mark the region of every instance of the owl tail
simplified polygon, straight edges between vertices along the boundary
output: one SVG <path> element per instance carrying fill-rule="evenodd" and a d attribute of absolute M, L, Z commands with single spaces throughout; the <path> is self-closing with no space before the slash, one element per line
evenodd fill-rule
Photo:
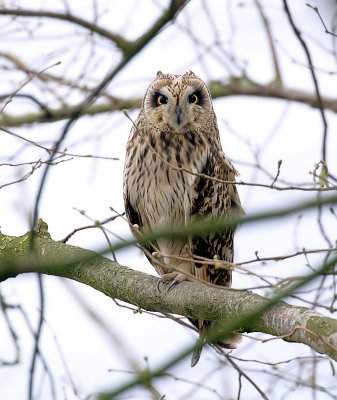
<path fill-rule="evenodd" d="M 200 334 L 198 341 L 197 341 L 192 355 L 191 362 L 191 367 L 194 367 L 198 362 L 199 361 L 203 346 L 205 342 L 205 338 L 203 334 Z"/>
<path fill-rule="evenodd" d="M 236 349 L 242 338 L 242 335 L 234 332 L 226 338 L 223 342 L 217 343 L 215 343 L 222 347 L 228 349 Z"/>
<path fill-rule="evenodd" d="M 206 333 L 205 326 L 203 323 L 203 326 L 200 326 L 199 331 L 199 338 L 196 343 L 192 356 L 191 361 L 191 367 L 194 367 L 198 362 L 199 361 L 202 350 L 203 347 L 206 341 Z M 229 349 L 233 349 L 237 348 L 238 345 L 242 338 L 243 337 L 239 334 L 237 333 L 233 333 L 227 337 L 222 342 L 218 342 L 214 343 L 224 348 Z"/>

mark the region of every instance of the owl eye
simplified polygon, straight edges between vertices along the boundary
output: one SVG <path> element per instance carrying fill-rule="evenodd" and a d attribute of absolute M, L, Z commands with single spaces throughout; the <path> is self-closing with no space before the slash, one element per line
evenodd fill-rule
<path fill-rule="evenodd" d="M 167 104 L 167 100 L 168 100 L 166 96 L 158 92 L 156 92 L 154 96 L 154 102 L 156 106 L 160 106 L 166 104 Z"/>
<path fill-rule="evenodd" d="M 188 99 L 189 103 L 198 105 L 200 103 L 200 99 L 201 99 L 199 94 L 196 92 L 189 95 Z"/>

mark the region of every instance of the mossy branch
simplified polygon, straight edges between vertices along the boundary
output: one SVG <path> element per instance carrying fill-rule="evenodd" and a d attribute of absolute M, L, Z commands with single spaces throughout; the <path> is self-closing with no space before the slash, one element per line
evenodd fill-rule
<path fill-rule="evenodd" d="M 32 253 L 29 245 L 32 233 L 28 233 L 20 237 L 14 237 L 0 234 L 0 282 L 23 273 L 35 272 L 68 278 L 90 286 L 110 297 L 124 301 L 146 310 L 184 315 L 188 317 L 219 321 L 219 326 L 232 325 L 235 320 L 242 320 L 246 322 L 239 329 L 245 332 L 261 332 L 273 335 L 290 342 L 303 343 L 320 353 L 326 354 L 337 361 L 337 320 L 322 315 L 312 310 L 302 307 L 293 306 L 281 301 L 270 306 L 270 299 L 258 295 L 251 292 L 211 287 L 195 282 L 183 282 L 170 291 L 159 293 L 156 287 L 156 277 L 128 268 L 110 260 L 92 251 L 68 245 L 52 240 L 44 228 L 34 233 L 34 252 Z M 253 314 L 254 318 L 246 317 Z M 264 309 L 262 313 L 256 312 Z"/>

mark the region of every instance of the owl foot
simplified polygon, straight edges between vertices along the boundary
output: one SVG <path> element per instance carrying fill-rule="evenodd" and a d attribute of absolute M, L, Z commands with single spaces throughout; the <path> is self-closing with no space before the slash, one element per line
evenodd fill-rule
<path fill-rule="evenodd" d="M 169 292 L 174 286 L 183 281 L 188 279 L 187 278 L 186 275 L 183 274 L 178 272 L 173 272 L 162 275 L 158 280 L 157 283 L 157 289 L 161 294 L 160 287 L 160 283 L 166 283 L 170 281 L 171 281 L 167 289 L 167 292 Z"/>

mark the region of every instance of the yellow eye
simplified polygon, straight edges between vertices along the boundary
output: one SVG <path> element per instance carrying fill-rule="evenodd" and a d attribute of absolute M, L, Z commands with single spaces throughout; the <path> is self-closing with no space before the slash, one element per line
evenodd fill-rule
<path fill-rule="evenodd" d="M 167 102 L 167 97 L 164 95 L 157 92 L 156 94 L 155 92 L 154 101 L 156 106 L 160 106 L 166 104 Z"/>
<path fill-rule="evenodd" d="M 167 102 L 167 100 L 165 96 L 164 95 L 160 95 L 157 100 L 157 104 L 160 105 L 166 104 Z"/>
<path fill-rule="evenodd" d="M 196 93 L 192 93 L 194 94 L 191 94 L 188 98 L 189 103 L 194 104 L 199 104 L 200 100 L 198 95 Z"/>

